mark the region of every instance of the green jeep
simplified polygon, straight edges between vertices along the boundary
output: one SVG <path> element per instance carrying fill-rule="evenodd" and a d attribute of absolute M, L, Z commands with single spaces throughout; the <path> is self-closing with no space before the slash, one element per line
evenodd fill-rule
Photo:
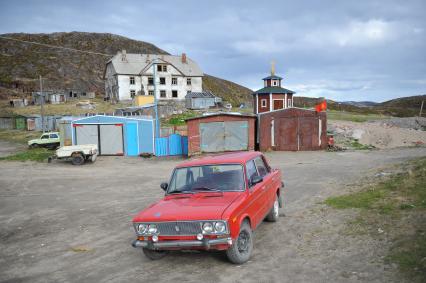
<path fill-rule="evenodd" d="M 35 139 L 28 141 L 28 146 L 31 148 L 44 147 L 52 149 L 56 149 L 60 144 L 60 137 L 58 132 L 50 132 L 48 133 L 43 133 L 39 139 Z"/>

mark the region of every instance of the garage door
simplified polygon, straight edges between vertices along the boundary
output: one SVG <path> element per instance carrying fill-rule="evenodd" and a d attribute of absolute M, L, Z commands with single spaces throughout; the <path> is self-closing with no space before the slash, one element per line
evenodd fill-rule
<path fill-rule="evenodd" d="M 123 124 L 116 124 L 112 125 L 99 125 L 100 133 L 100 153 L 103 155 L 124 155 L 123 140 Z"/>
<path fill-rule="evenodd" d="M 98 140 L 98 126 L 96 125 L 74 125 L 75 129 L 75 137 L 76 143 L 77 145 L 92 144 L 97 144 L 99 149 Z"/>
<path fill-rule="evenodd" d="M 248 121 L 238 121 L 236 122 L 220 122 L 204 123 L 200 123 L 200 148 L 202 152 L 214 152 L 229 151 L 248 150 Z"/>

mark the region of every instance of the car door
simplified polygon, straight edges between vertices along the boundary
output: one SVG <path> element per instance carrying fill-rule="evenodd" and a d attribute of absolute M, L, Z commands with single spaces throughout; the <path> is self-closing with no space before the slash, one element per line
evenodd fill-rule
<path fill-rule="evenodd" d="M 254 176 L 258 176 L 258 172 L 254 160 L 251 160 L 246 163 L 246 174 L 248 182 L 249 188 L 249 199 L 248 203 L 247 208 L 249 214 L 252 218 L 254 222 L 254 226 L 253 228 L 263 221 L 265 210 L 265 205 L 262 199 L 263 195 L 263 182 L 256 184 L 252 184 L 251 180 Z"/>
<path fill-rule="evenodd" d="M 48 144 L 50 142 L 49 135 L 50 134 L 43 134 L 40 139 L 40 143 L 43 145 Z"/>
<path fill-rule="evenodd" d="M 270 169 L 266 164 L 262 156 L 257 156 L 254 160 L 258 174 L 263 178 L 262 184 L 261 199 L 264 204 L 264 210 L 263 212 L 265 216 L 268 212 L 269 212 L 272 207 L 275 197 L 274 189 L 273 186 L 272 173 L 271 175 Z"/>
<path fill-rule="evenodd" d="M 51 134 L 50 135 L 50 143 L 58 143 L 60 142 L 59 135 L 55 133 Z"/>

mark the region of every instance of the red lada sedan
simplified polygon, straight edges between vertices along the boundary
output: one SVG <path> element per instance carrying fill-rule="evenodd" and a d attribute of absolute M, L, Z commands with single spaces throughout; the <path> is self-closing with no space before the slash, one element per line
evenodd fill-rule
<path fill-rule="evenodd" d="M 137 237 L 132 245 L 143 249 L 144 254 L 151 259 L 159 259 L 166 255 L 169 250 L 209 249 L 225 251 L 230 261 L 237 264 L 245 263 L 250 258 L 253 247 L 253 231 L 265 218 L 269 221 L 276 222 L 279 217 L 279 209 L 282 205 L 281 197 L 283 185 L 280 171 L 269 166 L 264 156 L 259 152 L 240 152 L 206 157 L 185 162 L 179 165 L 174 169 L 169 183 L 162 183 L 161 188 L 166 191 L 164 198 L 150 206 L 134 217 L 133 222 Z"/>

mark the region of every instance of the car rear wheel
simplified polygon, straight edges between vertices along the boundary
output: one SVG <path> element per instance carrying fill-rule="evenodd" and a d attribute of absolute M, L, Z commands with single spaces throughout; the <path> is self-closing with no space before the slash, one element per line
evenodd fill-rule
<path fill-rule="evenodd" d="M 253 236 L 251 228 L 249 224 L 245 221 L 241 226 L 240 231 L 238 237 L 232 246 L 226 251 L 228 259 L 235 264 L 240 264 L 244 263 L 250 259 L 252 253 L 253 247 Z"/>
<path fill-rule="evenodd" d="M 279 217 L 279 198 L 277 194 L 275 197 L 275 199 L 273 205 L 273 206 L 270 211 L 266 218 L 266 220 L 270 222 L 274 222 L 278 221 Z"/>
<path fill-rule="evenodd" d="M 80 165 L 84 164 L 85 160 L 82 154 L 80 153 L 75 153 L 73 154 L 72 155 L 72 164 L 75 165 Z"/>
<path fill-rule="evenodd" d="M 147 257 L 152 260 L 157 260 L 161 259 L 166 256 L 169 252 L 170 251 L 160 250 L 153 250 L 145 248 L 142 248 L 143 252 L 145 255 Z"/>

